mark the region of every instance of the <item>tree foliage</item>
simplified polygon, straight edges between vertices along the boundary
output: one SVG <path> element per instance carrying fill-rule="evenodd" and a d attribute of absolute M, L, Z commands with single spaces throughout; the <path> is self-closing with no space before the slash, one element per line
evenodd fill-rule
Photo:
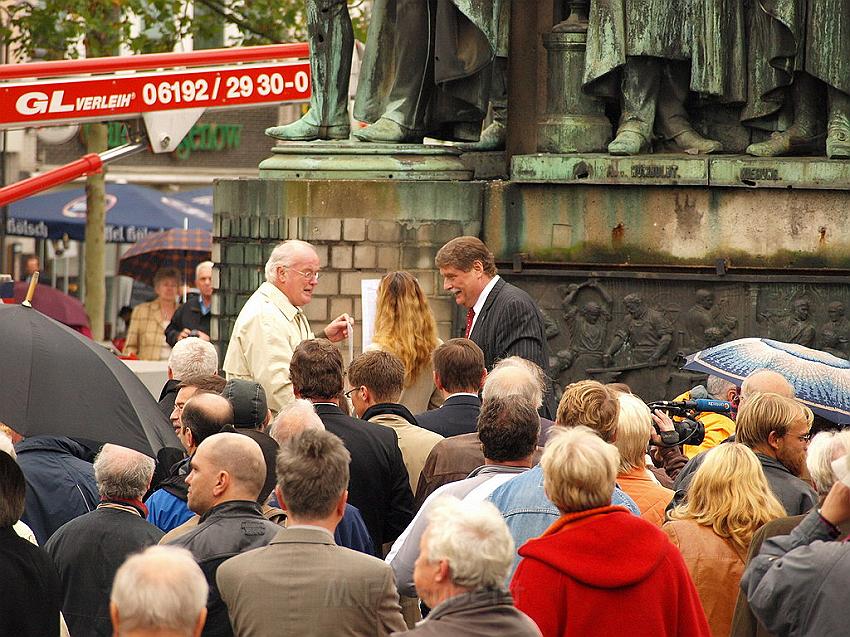
<path fill-rule="evenodd" d="M 190 36 L 207 41 L 215 40 L 222 33 L 223 25 L 228 23 L 228 41 L 242 46 L 301 41 L 306 39 L 304 0 L 140 0 L 40 0 L 36 2 L 13 3 L 8 7 L 4 30 L 5 40 L 31 57 L 58 59 L 78 57 L 84 49 L 94 56 L 107 55 L 97 39 L 106 33 L 110 42 L 118 41 L 120 45 L 134 54 L 173 51 L 179 42 Z M 370 0 L 358 0 L 350 4 L 356 37 L 365 40 Z"/>

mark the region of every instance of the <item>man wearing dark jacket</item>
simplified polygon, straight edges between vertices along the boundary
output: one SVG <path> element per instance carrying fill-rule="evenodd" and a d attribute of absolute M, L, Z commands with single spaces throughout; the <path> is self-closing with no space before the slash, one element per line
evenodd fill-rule
<path fill-rule="evenodd" d="M 186 478 L 188 486 L 188 507 L 201 516 L 198 526 L 168 544 L 189 549 L 210 584 L 207 620 L 202 634 L 206 636 L 228 636 L 233 634 L 227 611 L 216 586 L 216 572 L 220 564 L 229 558 L 245 551 L 267 545 L 281 529 L 264 517 L 257 499 L 266 478 L 266 465 L 260 446 L 248 437 L 234 433 L 220 433 L 207 438 L 198 447 L 190 462 L 191 471 Z"/>
<path fill-rule="evenodd" d="M 175 311 L 170 324 L 166 328 L 165 332 L 167 343 L 173 347 L 177 342 L 191 336 L 195 336 L 206 341 L 210 341 L 211 303 L 213 289 L 212 278 L 213 263 L 208 260 L 199 264 L 196 268 L 196 279 L 195 284 L 199 291 L 199 295 L 191 297 Z"/>
<path fill-rule="evenodd" d="M 485 366 L 490 371 L 499 360 L 515 355 L 535 363 L 542 369 L 548 369 L 549 357 L 543 316 L 533 299 L 523 290 L 508 283 L 498 276 L 493 253 L 477 237 L 463 236 L 451 240 L 438 251 L 435 262 L 444 281 L 443 288 L 455 297 L 455 302 L 467 309 L 465 336 L 479 345 L 484 354 Z M 539 415 L 549 419 L 554 418 L 557 407 L 551 383 L 547 381 L 544 403 Z"/>
<path fill-rule="evenodd" d="M 140 499 L 148 488 L 153 472 L 154 461 L 141 453 L 107 443 L 95 459 L 94 469 L 101 500 L 96 510 L 76 518 L 59 528 L 46 543 L 45 549 L 51 557 L 61 580 L 64 595 L 63 612 L 71 634 L 109 637 L 113 632 L 109 611 L 110 592 L 115 573 L 128 556 L 157 543 L 162 536 L 162 531 L 145 521 L 146 508 Z"/>
<path fill-rule="evenodd" d="M 413 498 L 408 476 L 398 444 L 398 437 L 392 429 L 353 418 L 343 413 L 338 404 L 343 392 L 343 367 L 341 355 L 335 345 L 324 339 L 310 339 L 301 342 L 294 351 L 290 368 L 290 376 L 296 398 L 306 398 L 312 402 L 326 429 L 340 437 L 351 455 L 349 494 L 349 502 L 360 511 L 377 551 L 386 543 L 394 541 L 408 525 L 413 516 L 412 502 Z"/>
<path fill-rule="evenodd" d="M 15 447 L 18 463 L 27 481 L 25 512 L 21 519 L 32 529 L 40 545 L 44 544 L 59 527 L 74 518 L 94 510 L 98 502 L 98 492 L 92 462 L 94 455 L 90 449 L 68 437 L 34 436 L 18 442 Z"/>
<path fill-rule="evenodd" d="M 486 377 L 483 351 L 473 341 L 463 338 L 456 338 L 448 341 L 438 347 L 433 354 L 434 380 L 435 384 L 442 394 L 444 401 L 440 408 L 432 410 L 416 415 L 416 420 L 419 426 L 439 434 L 446 438 L 463 434 L 474 433 L 481 404 L 478 393 Z"/>

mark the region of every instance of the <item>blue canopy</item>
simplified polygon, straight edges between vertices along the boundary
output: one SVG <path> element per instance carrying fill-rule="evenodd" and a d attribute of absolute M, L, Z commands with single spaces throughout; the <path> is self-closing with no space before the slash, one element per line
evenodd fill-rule
<path fill-rule="evenodd" d="M 212 207 L 202 207 L 185 200 L 185 194 L 169 194 L 150 188 L 136 185 L 107 183 L 106 188 L 107 214 L 105 236 L 107 243 L 132 243 L 151 233 L 184 226 L 184 219 L 188 219 L 188 228 L 212 230 Z M 83 241 L 84 237 L 87 207 L 84 188 L 76 188 L 26 198 L 10 204 L 6 231 L 8 235 L 33 237 L 44 239 L 59 239 L 66 235 L 72 240 Z"/>

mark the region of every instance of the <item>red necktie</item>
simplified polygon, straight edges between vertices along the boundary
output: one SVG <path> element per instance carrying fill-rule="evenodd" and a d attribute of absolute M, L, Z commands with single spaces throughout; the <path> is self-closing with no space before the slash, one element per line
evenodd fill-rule
<path fill-rule="evenodd" d="M 469 338 L 470 333 L 472 328 L 474 316 L 475 316 L 475 312 L 473 308 L 469 308 L 467 314 L 466 321 L 465 338 Z"/>

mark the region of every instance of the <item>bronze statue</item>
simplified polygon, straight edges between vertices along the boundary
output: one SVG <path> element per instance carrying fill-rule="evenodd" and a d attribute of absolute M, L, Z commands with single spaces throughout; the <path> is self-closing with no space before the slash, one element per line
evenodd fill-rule
<path fill-rule="evenodd" d="M 850 159 L 850 0 L 756 0 L 752 9 L 750 44 L 749 100 L 741 119 L 744 123 L 755 128 L 776 132 L 767 141 L 751 144 L 746 153 L 759 156 L 771 156 L 823 152 L 824 142 L 827 157 Z M 826 126 L 821 112 L 826 102 Z"/>
<path fill-rule="evenodd" d="M 627 343 L 631 348 L 632 364 L 658 364 L 667 352 L 672 342 L 673 328 L 660 311 L 646 307 L 641 297 L 636 294 L 629 294 L 623 299 L 623 303 L 628 313 L 622 327 L 615 332 L 613 340 L 603 357 L 604 366 L 610 366 L 614 355 Z"/>
<path fill-rule="evenodd" d="M 816 330 L 814 324 L 809 320 L 810 316 L 810 308 L 808 300 L 800 298 L 794 301 L 791 314 L 784 323 L 784 340 L 789 343 L 794 343 L 809 347 L 814 347 L 816 334 Z"/>
<path fill-rule="evenodd" d="M 607 330 L 611 317 L 610 309 L 612 302 L 610 295 L 599 283 L 592 279 L 579 285 L 573 284 L 567 287 L 568 292 L 562 302 L 565 309 L 564 319 L 569 329 L 569 349 L 565 351 L 564 362 L 568 369 L 571 365 L 584 375 L 586 368 L 602 367 L 607 337 Z M 601 302 L 589 300 L 579 307 L 577 303 L 577 296 L 582 288 L 595 291 L 599 294 Z"/>
<path fill-rule="evenodd" d="M 499 24 L 503 19 L 503 0 L 375 0 L 355 104 L 355 118 L 372 124 L 354 133 L 362 141 L 388 143 L 420 142 L 426 133 L 445 139 L 477 141 L 490 99 L 494 57 L 506 46 L 506 32 Z"/>
<path fill-rule="evenodd" d="M 818 337 L 818 343 L 820 349 L 840 358 L 846 359 L 850 358 L 850 322 L 845 315 L 845 304 L 839 301 L 829 303 L 827 310 L 829 321 L 822 325 Z"/>
<path fill-rule="evenodd" d="M 264 133 L 277 139 L 294 141 L 331 140 L 348 139 L 350 132 L 350 123 L 348 111 L 348 90 L 354 41 L 352 25 L 346 0 L 306 0 L 308 39 L 310 55 L 312 91 L 309 110 L 301 119 L 287 125 L 268 128 Z"/>
<path fill-rule="evenodd" d="M 669 147 L 692 152 L 709 153 L 721 150 L 721 143 L 701 136 L 691 125 L 683 104 L 690 90 L 729 102 L 742 102 L 746 99 L 743 11 L 741 4 L 728 0 L 695 0 L 691 2 L 671 2 L 667 0 L 611 0 L 590 3 L 583 89 L 591 95 L 621 99 L 622 111 L 616 136 L 607 149 L 613 155 L 634 155 L 649 149 L 655 131 Z"/>
<path fill-rule="evenodd" d="M 710 346 L 709 340 L 715 341 L 719 337 L 721 343 L 725 337 L 731 334 L 737 325 L 737 318 L 730 316 L 721 316 L 721 310 L 715 303 L 714 294 L 709 290 L 702 288 L 695 291 L 696 303 L 684 314 L 683 321 L 687 337 L 687 345 L 693 352 Z"/>

